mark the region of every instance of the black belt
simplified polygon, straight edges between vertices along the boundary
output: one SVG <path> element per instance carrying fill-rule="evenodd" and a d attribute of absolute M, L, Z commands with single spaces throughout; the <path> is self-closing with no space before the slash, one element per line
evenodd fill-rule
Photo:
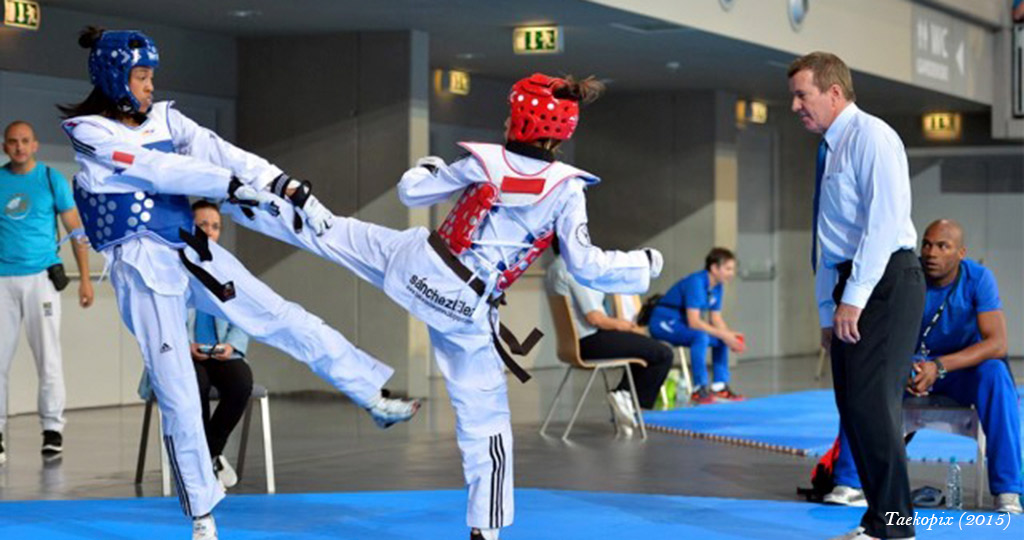
<path fill-rule="evenodd" d="M 847 277 L 852 274 L 853 264 L 853 260 L 846 260 L 836 265 L 835 268 L 840 278 Z M 907 254 L 914 255 L 914 250 L 910 248 L 904 248 L 893 252 L 890 256 L 890 261 L 893 257 L 900 256 L 904 256 Z"/>
<path fill-rule="evenodd" d="M 528 354 L 544 335 L 538 328 L 532 329 L 525 341 L 521 342 L 503 323 L 499 323 L 499 328 L 496 332 L 492 327 L 492 336 L 494 345 L 505 366 L 523 383 L 527 382 L 531 377 L 512 357 L 499 342 L 504 341 L 511 353 L 521 357 Z M 428 243 L 448 267 L 479 296 L 484 296 L 487 285 L 453 255 L 445 242 L 436 231 L 432 231 L 428 239 Z M 504 302 L 505 296 L 503 295 L 487 301 L 494 309 Z"/>
<path fill-rule="evenodd" d="M 211 274 L 201 267 L 193 263 L 186 257 L 184 249 L 179 249 L 179 256 L 185 268 L 219 299 L 223 302 L 233 299 L 236 294 L 233 282 L 221 283 Z M 197 226 L 194 235 L 183 229 L 179 229 L 179 237 L 199 255 L 200 261 L 212 261 L 212 254 L 209 249 L 209 237 Z"/>

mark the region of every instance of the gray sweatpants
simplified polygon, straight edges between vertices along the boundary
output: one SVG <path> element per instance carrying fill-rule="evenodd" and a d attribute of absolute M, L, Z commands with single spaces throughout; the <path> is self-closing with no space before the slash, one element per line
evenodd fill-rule
<path fill-rule="evenodd" d="M 39 380 L 37 404 L 43 430 L 62 431 L 64 426 L 65 388 L 63 373 L 61 346 L 59 336 L 61 312 L 60 293 L 56 291 L 45 270 L 39 273 L 22 276 L 0 276 L 0 432 L 4 431 L 7 418 L 8 376 L 18 343 L 23 322 L 35 361 Z"/>

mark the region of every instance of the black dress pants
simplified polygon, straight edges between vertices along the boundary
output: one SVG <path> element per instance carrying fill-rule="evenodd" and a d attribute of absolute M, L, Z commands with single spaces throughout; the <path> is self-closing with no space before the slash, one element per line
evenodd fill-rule
<path fill-rule="evenodd" d="M 209 359 L 202 361 L 193 361 L 196 371 L 202 407 L 202 412 L 207 441 L 212 457 L 221 455 L 231 432 L 235 428 L 245 412 L 252 391 L 253 381 L 252 371 L 247 362 L 239 359 L 225 361 Z M 219 394 L 219 403 L 211 417 L 209 396 L 211 387 L 216 387 Z"/>
<path fill-rule="evenodd" d="M 881 279 L 873 291 L 860 317 L 858 327 L 861 338 L 857 344 L 847 344 L 833 336 L 831 353 L 836 401 L 843 427 L 846 431 L 868 505 L 861 522 L 868 535 L 878 538 L 904 538 L 916 535 L 913 525 L 896 525 L 898 518 L 914 518 L 902 426 L 904 388 L 912 367 L 912 357 L 917 344 L 925 302 L 925 282 L 919 260 L 911 250 L 903 250 L 892 254 Z M 839 305 L 852 265 L 845 263 L 838 267 L 839 281 L 834 291 L 834 299 Z"/>
<path fill-rule="evenodd" d="M 609 331 L 601 330 L 580 340 L 580 354 L 582 359 L 589 360 L 616 358 L 641 358 L 647 362 L 647 366 L 643 367 L 636 364 L 630 366 L 637 390 L 637 397 L 641 408 L 650 409 L 654 407 L 659 391 L 672 365 L 673 355 L 671 348 L 655 339 L 633 332 Z M 629 390 L 628 379 L 624 374 L 616 390 Z"/>

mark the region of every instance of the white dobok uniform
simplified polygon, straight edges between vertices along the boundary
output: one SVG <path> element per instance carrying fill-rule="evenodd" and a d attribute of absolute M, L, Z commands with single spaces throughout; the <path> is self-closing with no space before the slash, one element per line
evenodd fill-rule
<path fill-rule="evenodd" d="M 599 179 L 566 164 L 522 156 L 495 144 L 461 143 L 472 155 L 432 172 L 420 166 L 405 172 L 397 189 L 403 203 L 411 207 L 437 204 L 477 183 L 492 182 L 500 191 L 495 205 L 472 234 L 472 248 L 458 255 L 458 260 L 486 285 L 483 298 L 453 272 L 428 242 L 430 232 L 422 227 L 400 231 L 337 216 L 331 228 L 318 238 L 306 226 L 297 234 L 292 227 L 294 212 L 287 204 L 279 217 L 259 213 L 248 221 L 235 206 L 224 205 L 237 223 L 302 248 L 345 267 L 376 286 L 429 326 L 430 339 L 455 412 L 458 444 L 463 458 L 464 477 L 469 491 L 467 525 L 477 528 L 499 528 L 512 524 L 514 514 L 512 437 L 504 366 L 493 337 L 498 324 L 497 312 L 488 301 L 500 296 L 497 283 L 503 269 L 514 267 L 536 239 L 557 231 L 562 253 L 570 272 L 589 287 L 612 293 L 642 293 L 649 287 L 651 266 L 644 251 L 605 251 L 591 245 L 588 232 L 584 188 Z"/>
<path fill-rule="evenodd" d="M 213 470 L 203 426 L 199 394 L 186 328 L 187 308 L 191 306 L 236 325 L 252 337 L 277 348 L 308 365 L 311 370 L 364 407 L 374 398 L 394 371 L 357 348 L 319 318 L 283 298 L 253 276 L 230 252 L 209 241 L 210 261 L 178 237 L 179 229 L 194 230 L 188 196 L 225 198 L 232 175 L 260 190 L 282 173 L 277 167 L 228 143 L 175 110 L 168 101 L 154 104 L 142 125 L 134 128 L 100 116 L 85 116 L 68 119 L 62 125 L 72 141 L 81 170 L 74 176 L 74 194 L 91 244 L 106 257 L 122 320 L 137 339 L 163 418 L 163 434 L 184 513 L 194 517 L 208 514 L 224 495 Z M 221 284 L 233 282 L 234 297 L 224 301 L 186 267 L 195 264 Z"/>

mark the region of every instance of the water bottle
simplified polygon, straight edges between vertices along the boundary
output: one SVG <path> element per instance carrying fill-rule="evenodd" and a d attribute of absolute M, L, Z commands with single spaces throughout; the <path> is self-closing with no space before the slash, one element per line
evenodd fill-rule
<path fill-rule="evenodd" d="M 952 510 L 962 510 L 963 506 L 961 480 L 961 469 L 957 462 L 955 457 L 952 457 L 947 471 L 946 488 L 946 508 Z"/>

